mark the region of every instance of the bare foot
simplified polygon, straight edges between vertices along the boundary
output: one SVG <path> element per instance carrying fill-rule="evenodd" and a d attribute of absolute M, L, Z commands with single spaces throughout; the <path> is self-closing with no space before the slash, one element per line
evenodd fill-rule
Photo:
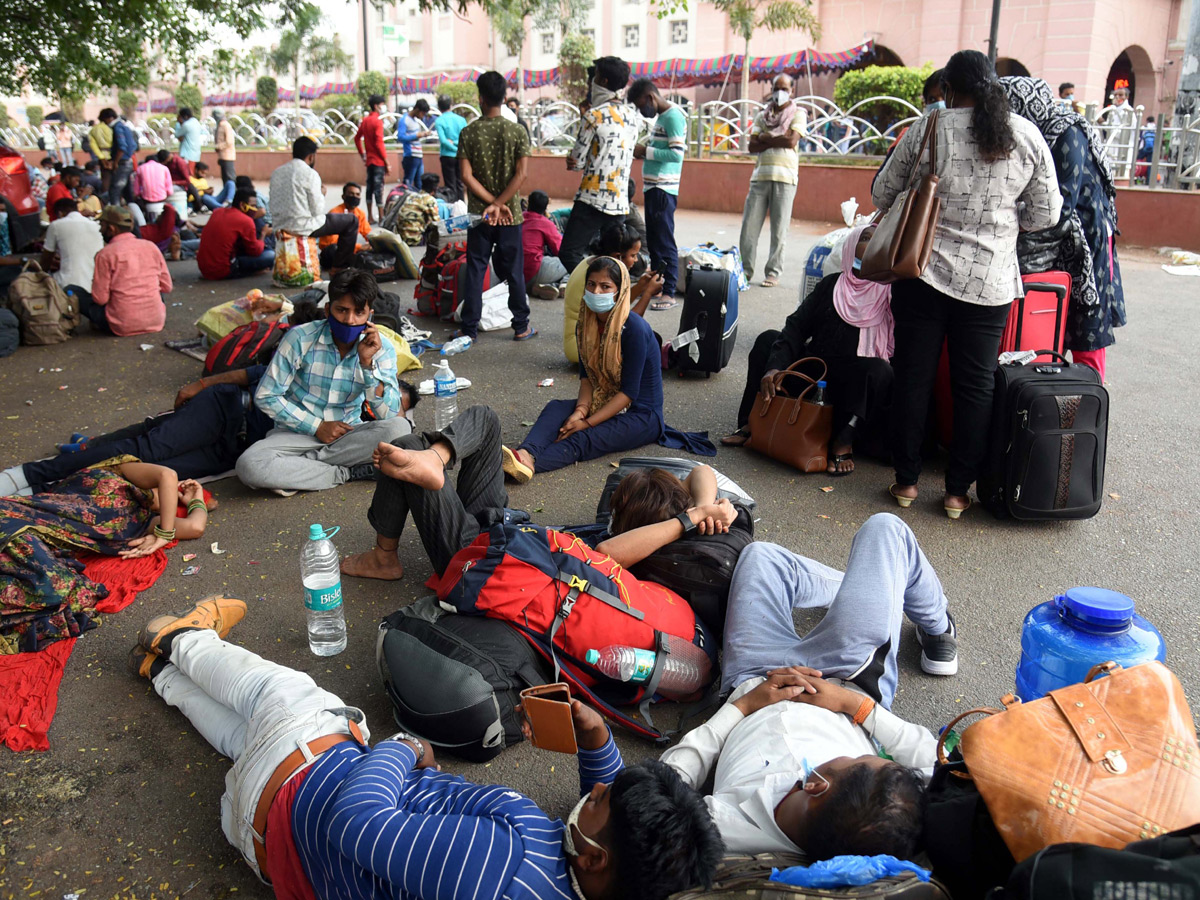
<path fill-rule="evenodd" d="M 429 449 L 418 451 L 407 450 L 386 442 L 381 442 L 375 451 L 374 462 L 381 472 L 386 476 L 413 484 L 428 490 L 440 490 L 445 482 L 444 465 L 442 459 L 435 450 Z"/>
<path fill-rule="evenodd" d="M 343 574 L 354 577 L 393 581 L 401 579 L 403 575 L 403 568 L 397 558 L 395 551 L 384 551 L 377 546 L 363 553 L 347 557 L 342 560 L 340 567 Z"/>
<path fill-rule="evenodd" d="M 219 502 L 216 497 L 211 497 L 206 504 L 206 508 L 208 512 L 212 512 L 219 508 Z"/>
<path fill-rule="evenodd" d="M 953 495 L 946 492 L 943 502 L 945 508 L 963 510 L 967 509 L 971 504 L 971 500 L 969 496 L 961 495 Z"/>

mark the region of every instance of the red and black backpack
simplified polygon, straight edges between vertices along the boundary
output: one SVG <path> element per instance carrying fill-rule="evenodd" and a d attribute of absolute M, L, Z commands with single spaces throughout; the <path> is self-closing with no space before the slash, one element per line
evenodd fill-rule
<path fill-rule="evenodd" d="M 661 585 L 637 579 L 607 555 L 597 552 L 571 534 L 536 525 L 510 522 L 496 523 L 455 556 L 441 577 L 432 582 L 442 607 L 462 614 L 486 616 L 511 623 L 555 669 L 555 678 L 569 682 L 577 696 L 597 707 L 607 718 L 644 737 L 662 741 L 668 736 L 655 727 L 647 712 L 672 643 L 685 640 L 706 650 L 716 672 L 716 642 L 682 597 Z M 649 680 L 643 684 L 616 681 L 586 662 L 587 651 L 612 644 L 657 651 L 658 662 Z M 615 707 L 641 703 L 641 721 Z"/>
<path fill-rule="evenodd" d="M 251 322 L 236 328 L 214 345 L 206 355 L 203 377 L 244 368 L 258 364 L 267 365 L 271 359 L 288 327 L 286 323 L 266 320 Z"/>

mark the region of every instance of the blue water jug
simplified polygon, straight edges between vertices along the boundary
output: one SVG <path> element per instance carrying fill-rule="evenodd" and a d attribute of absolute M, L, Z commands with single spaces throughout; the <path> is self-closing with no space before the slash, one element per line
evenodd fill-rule
<path fill-rule="evenodd" d="M 1051 601 L 1040 604 L 1029 612 L 1023 623 L 1021 642 L 1022 653 L 1016 672 L 1016 694 L 1025 702 L 1036 700 L 1053 690 L 1082 682 L 1093 666 L 1112 660 L 1126 668 L 1154 660 L 1165 661 L 1166 649 L 1160 633 L 1149 621 L 1135 614 L 1133 599 L 1114 591 L 1093 587 L 1075 587 Z"/>

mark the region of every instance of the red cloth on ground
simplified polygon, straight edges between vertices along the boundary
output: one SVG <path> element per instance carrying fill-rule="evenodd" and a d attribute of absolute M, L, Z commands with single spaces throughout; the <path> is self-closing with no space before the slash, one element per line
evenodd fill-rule
<path fill-rule="evenodd" d="M 295 797 L 308 774 L 307 769 L 294 777 L 279 790 L 272 802 L 268 815 L 266 830 L 266 857 L 269 879 L 277 900 L 316 900 L 294 842 L 291 818 Z"/>
<path fill-rule="evenodd" d="M 66 639 L 54 643 L 39 652 L 0 656 L 0 741 L 14 751 L 49 750 L 48 731 L 57 707 L 58 689 L 67 661 L 77 639 Z M 150 556 L 132 559 L 93 555 L 82 556 L 87 577 L 106 586 L 110 594 L 95 607 L 98 613 L 116 613 L 127 607 L 140 593 L 153 585 L 166 569 L 167 555 L 160 549 Z"/>

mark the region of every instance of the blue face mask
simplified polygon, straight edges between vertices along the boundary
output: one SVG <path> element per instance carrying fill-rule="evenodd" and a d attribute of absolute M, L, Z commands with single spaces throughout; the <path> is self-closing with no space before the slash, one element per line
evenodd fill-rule
<path fill-rule="evenodd" d="M 333 337 L 335 342 L 343 344 L 352 344 L 356 342 L 366 328 L 366 323 L 355 326 L 347 325 L 330 316 L 328 320 Z"/>
<path fill-rule="evenodd" d="M 944 100 L 938 100 L 940 101 L 935 101 L 926 105 L 924 109 L 926 113 L 936 110 L 942 110 L 947 108 Z"/>
<path fill-rule="evenodd" d="M 588 308 L 595 313 L 600 314 L 606 313 L 612 310 L 615 305 L 615 294 L 599 294 L 585 290 L 583 294 L 583 299 Z"/>

